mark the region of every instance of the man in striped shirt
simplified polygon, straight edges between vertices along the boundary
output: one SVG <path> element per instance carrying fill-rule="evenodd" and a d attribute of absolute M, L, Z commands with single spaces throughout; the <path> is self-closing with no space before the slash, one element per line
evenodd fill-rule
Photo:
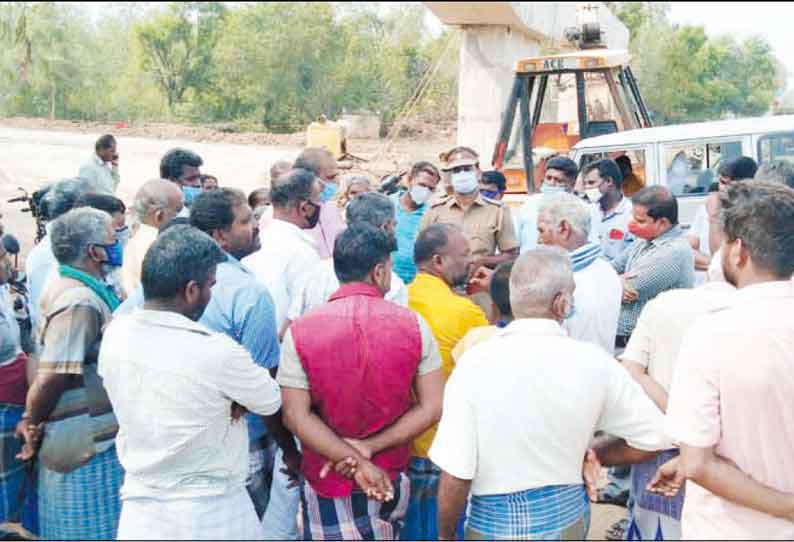
<path fill-rule="evenodd" d="M 685 235 L 678 222 L 678 205 L 675 197 L 668 188 L 660 186 L 650 186 L 637 193 L 633 198 L 633 220 L 629 224 L 629 231 L 638 239 L 612 264 L 623 279 L 623 304 L 618 326 L 616 347 L 620 349 L 625 347 L 645 304 L 664 291 L 680 288 L 691 288 L 694 284 L 694 257 Z"/>

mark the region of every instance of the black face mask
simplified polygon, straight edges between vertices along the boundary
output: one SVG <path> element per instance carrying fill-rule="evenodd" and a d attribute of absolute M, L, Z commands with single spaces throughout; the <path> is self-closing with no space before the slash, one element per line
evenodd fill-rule
<path fill-rule="evenodd" d="M 309 225 L 310 229 L 315 227 L 319 221 L 321 208 L 322 205 L 317 204 L 313 202 L 308 202 L 315 208 L 314 213 L 307 218 Z"/>

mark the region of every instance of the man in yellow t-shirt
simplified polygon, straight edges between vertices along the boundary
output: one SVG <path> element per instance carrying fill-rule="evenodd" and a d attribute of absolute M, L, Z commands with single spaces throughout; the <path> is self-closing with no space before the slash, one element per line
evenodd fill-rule
<path fill-rule="evenodd" d="M 420 233 L 414 246 L 414 257 L 418 272 L 414 280 L 408 287 L 409 307 L 423 317 L 428 323 L 438 344 L 442 360 L 442 369 L 445 379 L 449 377 L 454 365 L 452 350 L 461 339 L 472 329 L 489 325 L 484 312 L 468 298 L 454 293 L 453 288 L 467 285 L 471 260 L 471 252 L 468 240 L 460 228 L 446 224 L 433 224 Z M 404 540 L 437 540 L 436 501 L 440 471 L 428 458 L 428 452 L 436 432 L 435 425 L 415 440 L 409 475 L 411 479 L 411 495 L 405 525 L 400 536 Z"/>

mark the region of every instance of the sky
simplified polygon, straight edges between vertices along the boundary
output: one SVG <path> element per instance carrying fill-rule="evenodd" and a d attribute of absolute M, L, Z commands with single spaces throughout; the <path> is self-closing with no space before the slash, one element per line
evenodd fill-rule
<path fill-rule="evenodd" d="M 671 7 L 669 17 L 673 23 L 703 26 L 708 36 L 716 36 L 724 34 L 732 35 L 739 40 L 754 34 L 758 34 L 765 37 L 772 47 L 776 55 L 784 64 L 788 73 L 788 89 L 794 89 L 794 33 L 791 22 L 794 18 L 794 2 L 675 2 L 670 2 Z M 428 22 L 434 30 L 440 30 L 442 23 L 428 10 Z"/>

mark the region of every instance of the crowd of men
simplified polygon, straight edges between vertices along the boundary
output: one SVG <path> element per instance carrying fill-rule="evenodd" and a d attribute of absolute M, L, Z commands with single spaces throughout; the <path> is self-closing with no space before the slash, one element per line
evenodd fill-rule
<path fill-rule="evenodd" d="M 120 180 L 116 140 L 104 135 L 76 178 L 57 182 L 46 194 L 47 235 L 28 255 L 25 266 L 36 349 L 26 354 L 6 287 L 14 272 L 0 243 L 0 417 L 4 449 L 0 466 L 0 521 L 17 521 L 43 539 L 439 540 L 586 539 L 592 502 L 627 502 L 628 516 L 609 536 L 630 539 L 793 539 L 794 530 L 794 168 L 784 161 L 757 166 L 746 156 L 720 165 L 718 190 L 709 195 L 691 229 L 681 228 L 677 199 L 666 186 L 636 187 L 630 200 L 623 188 L 625 167 L 609 158 L 580 167 L 563 155 L 547 159 L 542 189 L 513 210 L 501 201 L 507 185 L 501 172 L 482 172 L 476 151 L 459 146 L 440 156 L 441 165 L 414 163 L 401 190 L 389 196 L 376 192 L 367 177 L 343 178 L 332 153 L 308 147 L 294 161 L 272 164 L 269 185 L 246 194 L 201 171 L 203 159 L 187 149 L 171 149 L 161 159 L 159 177 L 142 184 L 129 208 L 114 195 Z M 611 467 L 609 486 L 598 489 L 601 467 Z"/>

